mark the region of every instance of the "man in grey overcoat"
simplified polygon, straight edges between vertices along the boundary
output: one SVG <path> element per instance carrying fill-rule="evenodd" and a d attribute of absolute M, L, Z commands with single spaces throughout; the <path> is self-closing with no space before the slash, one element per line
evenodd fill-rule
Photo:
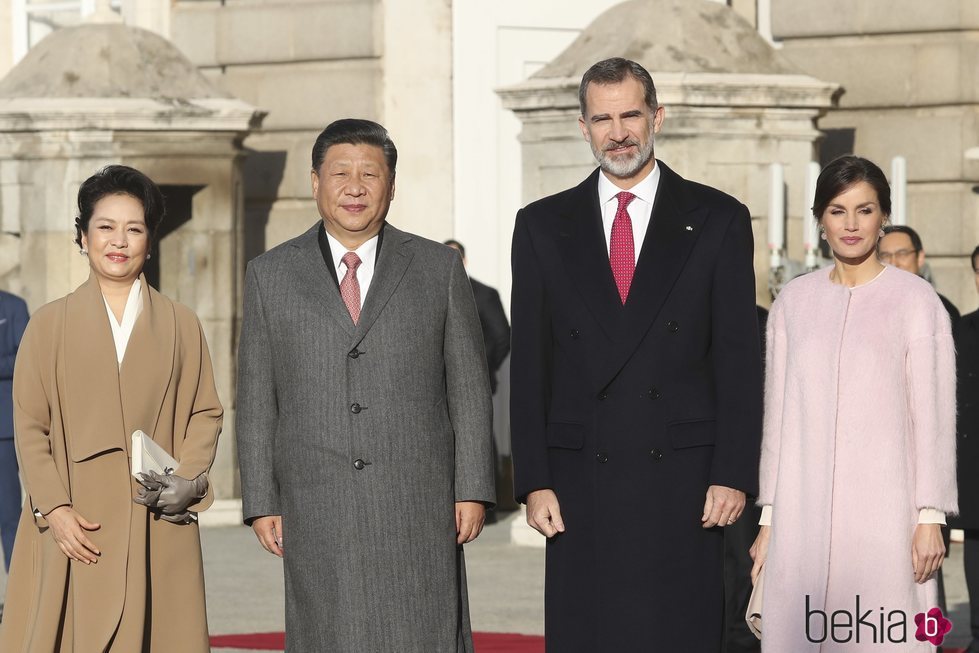
<path fill-rule="evenodd" d="M 462 545 L 478 536 L 494 496 L 491 444 L 491 397 L 478 316 L 462 259 L 454 249 L 398 230 L 384 221 L 394 195 L 397 152 L 385 128 L 368 120 L 346 119 L 331 123 L 318 137 L 312 153 L 312 192 L 322 219 L 303 234 L 250 261 L 246 274 L 243 320 L 238 359 L 237 433 L 245 524 L 251 524 L 263 547 L 284 559 L 287 651 L 299 653 L 472 652 Z"/>

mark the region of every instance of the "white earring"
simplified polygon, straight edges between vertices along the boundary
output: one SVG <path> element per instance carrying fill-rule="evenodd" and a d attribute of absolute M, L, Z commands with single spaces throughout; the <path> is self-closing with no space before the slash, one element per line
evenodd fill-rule
<path fill-rule="evenodd" d="M 88 254 L 88 251 L 84 249 L 81 249 L 80 252 L 81 256 L 82 254 L 83 256 Z"/>

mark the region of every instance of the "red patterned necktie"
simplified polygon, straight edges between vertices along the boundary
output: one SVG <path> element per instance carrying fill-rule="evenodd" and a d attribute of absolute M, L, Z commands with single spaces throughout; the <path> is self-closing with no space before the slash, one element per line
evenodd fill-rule
<path fill-rule="evenodd" d="M 631 219 L 627 209 L 630 202 L 635 198 L 634 194 L 624 191 L 617 194 L 618 206 L 612 226 L 610 240 L 610 262 L 612 271 L 622 304 L 626 303 L 635 269 L 635 254 L 633 234 Z"/>
<path fill-rule="evenodd" d="M 346 273 L 339 285 L 341 296 L 349 312 L 354 324 L 358 323 L 361 310 L 360 295 L 360 286 L 356 274 L 356 270 L 361 265 L 361 260 L 355 252 L 348 252 L 341 258 L 342 262 L 346 267 Z"/>

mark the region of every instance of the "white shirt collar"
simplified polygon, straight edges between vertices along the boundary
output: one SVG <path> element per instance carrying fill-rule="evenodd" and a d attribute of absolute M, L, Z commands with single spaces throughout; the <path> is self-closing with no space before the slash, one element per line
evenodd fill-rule
<path fill-rule="evenodd" d="M 638 198 L 651 206 L 654 201 L 660 177 L 660 168 L 654 158 L 654 165 L 651 171 L 639 182 L 627 191 L 633 194 Z M 600 171 L 598 178 L 598 190 L 600 203 L 603 205 L 613 199 L 620 192 L 624 190 L 618 187 L 608 178 L 604 172 Z"/>
<path fill-rule="evenodd" d="M 377 234 L 354 251 L 361 260 L 361 269 L 366 268 L 372 271 L 375 265 L 378 240 Z M 342 262 L 342 258 L 349 250 L 344 246 L 327 231 L 325 233 L 329 244 L 335 268 L 338 274 L 338 279 L 342 279 L 346 271 L 346 267 Z"/>
<path fill-rule="evenodd" d="M 107 300 L 103 298 L 108 315 L 116 351 L 118 364 L 121 366 L 136 320 L 141 312 L 143 307 L 141 288 L 141 282 L 138 277 L 132 285 L 126 303 L 121 322 L 118 322 Z"/>

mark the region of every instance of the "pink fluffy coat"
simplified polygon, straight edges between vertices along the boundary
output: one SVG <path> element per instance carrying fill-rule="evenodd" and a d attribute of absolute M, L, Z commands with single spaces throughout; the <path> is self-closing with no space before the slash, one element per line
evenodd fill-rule
<path fill-rule="evenodd" d="M 955 460 L 955 357 L 949 319 L 932 286 L 915 275 L 889 267 L 871 282 L 852 289 L 832 282 L 825 268 L 789 282 L 773 305 L 767 331 L 766 408 L 758 503 L 773 505 L 772 534 L 765 572 L 762 650 L 766 653 L 933 651 L 932 645 L 915 641 L 914 615 L 936 605 L 937 583 L 914 584 L 911 559 L 912 537 L 921 507 L 957 512 Z M 813 610 L 855 612 L 855 597 L 860 594 L 860 613 L 871 610 L 872 623 L 890 626 L 892 609 L 907 613 L 907 644 L 888 644 L 882 634 L 860 626 L 861 643 L 856 644 L 857 624 L 849 631 L 855 637 L 846 643 L 811 643 L 807 637 L 806 595 Z M 817 640 L 822 633 L 819 615 L 810 620 L 810 635 Z M 847 631 L 836 631 L 842 640 Z"/>

